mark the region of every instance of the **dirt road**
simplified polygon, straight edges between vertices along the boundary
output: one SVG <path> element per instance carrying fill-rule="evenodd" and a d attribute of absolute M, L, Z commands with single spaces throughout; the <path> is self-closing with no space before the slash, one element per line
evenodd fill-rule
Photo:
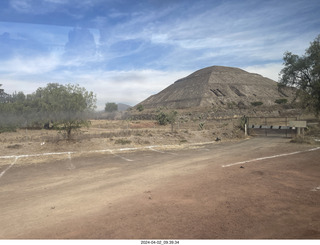
<path fill-rule="evenodd" d="M 64 159 L 50 161 L 48 157 L 44 163 L 32 164 L 33 158 L 18 159 L 1 159 L 0 172 L 0 208 L 1 212 L 0 227 L 0 238 L 35 238 L 148 239 L 206 239 L 267 238 L 320 239 L 320 149 L 309 151 L 317 146 L 293 144 L 287 139 L 268 137 L 226 143 L 222 142 L 178 150 L 155 148 L 126 153 L 98 153 L 79 156 L 66 155 Z"/>

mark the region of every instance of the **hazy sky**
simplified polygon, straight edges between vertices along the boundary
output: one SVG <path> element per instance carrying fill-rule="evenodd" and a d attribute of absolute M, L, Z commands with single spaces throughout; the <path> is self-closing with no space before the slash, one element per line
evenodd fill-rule
<path fill-rule="evenodd" d="M 0 0 L 0 80 L 6 92 L 22 91 L 26 93 L 32 93 L 39 87 L 45 87 L 48 82 L 55 82 L 63 84 L 76 83 L 97 94 L 99 110 L 107 102 L 125 103 L 133 105 L 160 91 L 178 79 L 207 66 L 218 65 L 238 67 L 250 72 L 255 72 L 277 81 L 279 72 L 282 67 L 282 59 L 284 51 L 290 51 L 300 56 L 320 32 L 320 0 L 314 0 L 192 0 L 27 0 Z"/>

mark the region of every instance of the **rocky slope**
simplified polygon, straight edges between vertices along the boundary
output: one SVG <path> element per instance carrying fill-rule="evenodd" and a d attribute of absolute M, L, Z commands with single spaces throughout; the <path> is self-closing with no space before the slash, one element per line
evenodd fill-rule
<path fill-rule="evenodd" d="M 162 107 L 173 109 L 177 109 L 201 107 L 237 108 L 245 109 L 261 103 L 265 106 L 271 106 L 279 104 L 279 99 L 283 103 L 290 104 L 296 99 L 295 95 L 296 93 L 295 89 L 287 87 L 279 90 L 278 83 L 261 75 L 247 72 L 238 68 L 218 66 L 212 66 L 197 71 L 184 78 L 177 81 L 157 94 L 150 97 L 140 103 L 144 108 L 151 109 Z"/>

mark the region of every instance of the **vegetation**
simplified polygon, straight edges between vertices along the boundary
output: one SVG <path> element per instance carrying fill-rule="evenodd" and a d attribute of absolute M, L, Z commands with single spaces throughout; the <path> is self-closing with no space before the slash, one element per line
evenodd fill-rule
<path fill-rule="evenodd" d="M 24 95 L 23 92 L 16 93 L 10 96 L 0 96 L 5 99 L 1 100 L 0 107 L 1 118 L 0 121 L 0 128 L 4 129 L 8 128 L 27 127 L 38 127 L 42 128 L 45 123 L 53 122 L 54 128 L 64 131 L 67 139 L 70 139 L 72 130 L 77 129 L 83 126 L 88 126 L 89 123 L 87 119 L 90 112 L 94 111 L 96 100 L 95 96 L 92 92 L 88 92 L 83 88 L 79 87 L 79 85 L 60 85 L 56 83 L 50 83 L 44 88 L 38 88 L 37 91 L 30 95 Z"/>
<path fill-rule="evenodd" d="M 257 102 L 251 102 L 251 105 L 257 107 L 255 106 L 260 106 L 264 103 L 260 101 L 255 101 Z"/>
<path fill-rule="evenodd" d="M 293 54 L 290 52 L 286 52 L 283 58 L 285 67 L 281 70 L 280 74 L 281 78 L 280 81 L 279 86 L 294 86 L 299 89 L 298 94 L 301 100 L 301 104 L 303 108 L 306 108 L 313 112 L 317 116 L 319 116 L 320 108 L 320 35 L 318 35 L 313 42 L 310 43 L 310 47 L 306 50 L 304 55 L 300 56 Z"/>
<path fill-rule="evenodd" d="M 35 122 L 35 115 L 38 112 L 32 107 L 32 103 L 30 97 L 26 97 L 22 92 L 11 94 L 13 95 L 6 94 L 2 88 L 0 91 L 0 115 L 1 113 L 0 122 L 0 132 L 11 131 L 15 131 L 18 127 L 37 126 Z"/>
<path fill-rule="evenodd" d="M 105 112 L 113 112 L 118 110 L 118 106 L 117 104 L 112 102 L 113 103 L 109 102 L 107 104 L 106 102 L 105 108 Z"/>
<path fill-rule="evenodd" d="M 175 122 L 176 122 L 176 117 L 177 119 L 178 112 L 176 111 L 165 112 L 160 109 L 157 115 L 156 114 L 156 119 L 159 124 L 160 125 L 164 125 L 171 124 L 171 131 L 173 131 L 173 127 Z"/>
<path fill-rule="evenodd" d="M 156 119 L 160 126 L 161 125 L 165 125 L 174 123 L 176 119 L 177 113 L 176 111 L 172 111 L 168 113 L 161 111 L 160 110 L 156 116 Z"/>
<path fill-rule="evenodd" d="M 117 139 L 115 142 L 115 144 L 119 144 L 123 145 L 127 144 L 131 144 L 131 141 L 126 139 Z"/>
<path fill-rule="evenodd" d="M 140 112 L 144 110 L 144 109 L 143 105 L 139 104 L 136 109 Z"/>
<path fill-rule="evenodd" d="M 77 85 L 60 85 L 56 83 L 52 83 L 43 88 L 39 88 L 33 96 L 38 100 L 38 104 L 37 108 L 40 109 L 42 115 L 44 115 L 47 121 L 53 121 L 56 128 L 65 132 L 67 139 L 70 139 L 72 130 L 77 129 L 83 126 L 89 126 L 89 121 L 87 120 L 89 112 L 94 110 L 95 106 L 96 99 L 92 92 L 88 92 L 83 88 L 82 88 Z"/>
<path fill-rule="evenodd" d="M 248 116 L 247 118 L 244 114 L 244 116 L 240 118 L 240 129 L 244 131 L 245 131 L 245 126 L 247 123 L 247 127 L 249 122 L 248 119 L 249 121 Z"/>
<path fill-rule="evenodd" d="M 286 104 L 288 100 L 283 98 L 284 99 L 279 99 L 275 100 L 275 103 L 280 104 Z"/>
<path fill-rule="evenodd" d="M 199 129 L 202 130 L 204 129 L 205 123 L 204 122 L 200 122 L 199 125 Z"/>
<path fill-rule="evenodd" d="M 227 104 L 227 108 L 230 109 L 234 109 L 236 105 L 236 104 L 233 100 L 232 102 L 228 102 Z"/>
<path fill-rule="evenodd" d="M 0 84 L 0 103 L 4 103 L 8 102 L 8 101 L 10 97 L 11 96 L 4 92 L 4 89 L 1 89 L 2 84 Z"/>

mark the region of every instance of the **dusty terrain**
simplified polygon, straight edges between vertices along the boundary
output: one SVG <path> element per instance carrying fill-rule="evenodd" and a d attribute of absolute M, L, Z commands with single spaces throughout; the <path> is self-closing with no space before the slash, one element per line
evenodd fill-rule
<path fill-rule="evenodd" d="M 234 140 L 238 135 L 243 138 L 243 133 L 238 129 L 234 129 L 234 125 L 238 123 L 239 119 L 234 119 L 220 120 L 213 122 L 205 122 L 202 131 L 199 127 L 200 120 L 193 122 L 188 118 L 188 122 L 180 123 L 175 125 L 172 132 L 170 125 L 164 126 L 157 125 L 155 121 L 137 120 L 130 121 L 120 120 L 92 120 L 91 126 L 72 133 L 72 140 L 68 142 L 64 140 L 63 133 L 55 130 L 40 130 L 18 129 L 17 132 L 8 132 L 0 134 L 0 155 L 19 155 L 34 154 L 50 152 L 84 152 L 108 149 L 117 149 L 127 147 L 142 147 L 156 145 L 170 145 L 181 146 L 194 143 L 214 141 L 218 137 L 224 140 Z"/>
<path fill-rule="evenodd" d="M 80 142 L 68 143 L 45 141 L 41 138 L 21 144 L 6 136 L 6 142 L 2 141 L 2 149 L 0 161 L 0 207 L 1 211 L 0 228 L 0 238 L 35 238 L 148 239 L 237 239 L 267 238 L 320 239 L 320 150 L 317 145 L 295 144 L 289 143 L 290 139 L 279 137 L 262 137 L 233 141 L 222 141 L 205 144 L 194 144 L 206 139 L 199 130 L 198 140 L 184 139 L 171 135 L 165 139 L 172 138 L 172 146 L 160 146 L 148 147 L 147 143 L 138 145 L 133 149 L 132 144 L 120 145 L 110 144 L 110 138 L 105 139 L 106 145 L 97 144 L 94 138 L 90 139 L 91 144 Z M 59 155 L 43 155 L 56 145 L 55 152 L 64 152 Z M 155 143 L 150 135 L 149 145 Z M 27 153 L 34 156 L 22 156 Z"/>

